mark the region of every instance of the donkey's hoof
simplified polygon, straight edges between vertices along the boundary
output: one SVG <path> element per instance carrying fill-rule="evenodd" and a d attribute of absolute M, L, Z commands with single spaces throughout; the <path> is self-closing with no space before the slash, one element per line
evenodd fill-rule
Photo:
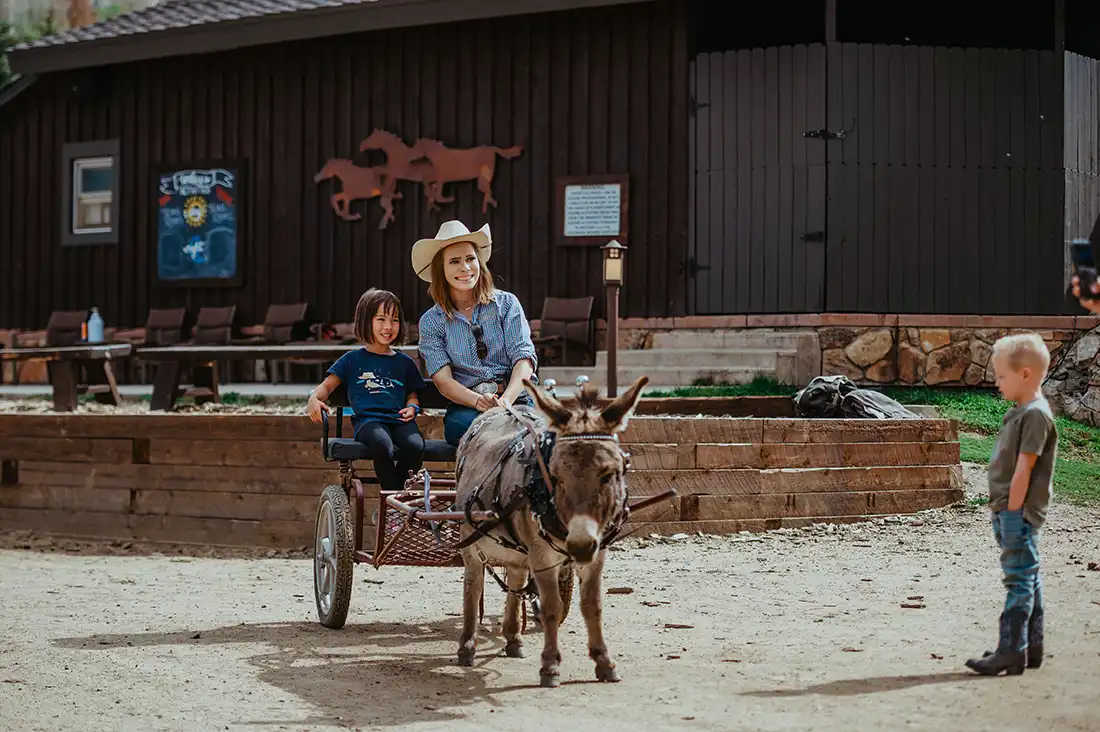
<path fill-rule="evenodd" d="M 596 672 L 596 677 L 598 681 L 603 682 L 616 683 L 621 681 L 621 677 L 615 666 L 609 666 L 605 667 L 597 667 Z"/>
<path fill-rule="evenodd" d="M 475 652 L 473 651 L 460 650 L 457 656 L 458 665 L 464 667 L 472 667 L 474 664 Z"/>
<path fill-rule="evenodd" d="M 560 672 L 554 672 L 540 671 L 540 686 L 546 688 L 556 688 L 560 686 Z"/>
<path fill-rule="evenodd" d="M 521 659 L 527 657 L 522 643 L 518 641 L 511 641 L 506 644 L 505 651 L 505 655 L 510 658 L 516 658 Z"/>

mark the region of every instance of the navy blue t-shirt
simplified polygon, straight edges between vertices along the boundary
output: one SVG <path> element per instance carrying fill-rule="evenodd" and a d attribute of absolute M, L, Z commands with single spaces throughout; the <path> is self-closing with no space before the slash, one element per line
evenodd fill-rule
<path fill-rule="evenodd" d="M 413 359 L 404 353 L 396 352 L 391 355 L 380 355 L 361 348 L 342 355 L 329 369 L 328 373 L 337 375 L 346 388 L 349 402 L 353 411 L 353 427 L 357 430 L 360 424 L 369 421 L 400 423 L 398 412 L 406 406 L 409 394 L 424 389 L 426 385 Z"/>

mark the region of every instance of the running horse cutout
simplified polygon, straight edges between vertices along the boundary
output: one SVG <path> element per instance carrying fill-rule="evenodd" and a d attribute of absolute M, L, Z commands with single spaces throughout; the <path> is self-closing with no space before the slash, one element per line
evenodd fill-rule
<path fill-rule="evenodd" d="M 340 179 L 343 187 L 342 191 L 331 196 L 330 200 L 335 213 L 345 220 L 352 221 L 362 219 L 362 214 L 350 214 L 350 205 L 353 200 L 381 197 L 381 205 L 385 212 L 380 228 L 385 228 L 389 221 L 394 220 L 392 198 L 402 198 L 402 193 L 394 195 L 386 190 L 388 176 L 384 166 L 363 168 L 346 159 L 335 158 L 327 161 L 323 169 L 314 176 L 314 183 L 334 177 Z"/>
<path fill-rule="evenodd" d="M 360 151 L 381 150 L 386 154 L 387 160 L 385 168 L 388 174 L 386 190 L 396 199 L 402 196 L 393 194 L 398 180 L 406 180 L 423 184 L 428 211 L 434 211 L 439 209 L 438 203 L 449 203 L 454 201 L 454 197 L 443 197 L 441 183 L 435 181 L 435 172 L 431 162 L 417 159 L 423 156 L 416 154 L 396 134 L 380 129 L 374 129 L 369 136 L 360 143 Z"/>
<path fill-rule="evenodd" d="M 597 391 L 585 384 L 575 399 L 562 402 L 525 379 L 524 384 L 538 408 L 511 405 L 492 409 L 478 417 L 461 441 L 456 454 L 456 511 L 465 511 L 468 521 L 461 526 L 459 543 L 464 563 L 463 628 L 458 650 L 458 664 L 471 667 L 475 658 L 479 608 L 486 568 L 508 593 L 502 622 L 507 657 L 524 658 L 520 626 L 520 596 L 533 594 L 527 578 L 532 575 L 541 605 L 540 616 L 544 632 L 540 677 L 541 686 L 556 687 L 560 682 L 559 626 L 565 609 L 559 592 L 559 574 L 576 572 L 580 580 L 580 609 L 587 627 L 589 655 L 594 661 L 597 681 L 615 682 L 621 679 L 604 639 L 602 625 L 602 576 L 608 544 L 617 538 L 630 512 L 626 479 L 628 456 L 620 447 L 619 436 L 625 429 L 649 377 L 642 376 L 628 391 L 601 409 Z M 486 521 L 473 521 L 472 512 L 492 510 L 496 517 Z M 506 582 L 495 574 L 492 565 L 506 567 Z"/>
<path fill-rule="evenodd" d="M 486 213 L 489 205 L 497 208 L 498 202 L 493 198 L 491 185 L 495 172 L 496 159 L 498 155 L 506 159 L 514 159 L 522 153 L 524 146 L 515 146 L 503 149 L 491 146 L 484 146 L 466 149 L 449 149 L 440 141 L 422 138 L 411 149 L 416 157 L 428 157 L 435 171 L 435 181 L 441 186 L 448 182 L 456 182 L 476 179 L 478 188 L 483 193 L 482 214 Z"/>

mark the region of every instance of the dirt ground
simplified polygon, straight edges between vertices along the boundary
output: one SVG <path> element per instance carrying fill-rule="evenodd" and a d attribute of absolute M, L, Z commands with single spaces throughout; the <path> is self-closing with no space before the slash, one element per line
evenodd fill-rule
<path fill-rule="evenodd" d="M 618 685 L 597 685 L 586 653 L 583 623 L 575 605 L 563 629 L 563 687 L 537 688 L 540 631 L 529 627 L 527 660 L 506 659 L 499 633 L 500 593 L 489 593 L 479 660 L 473 669 L 454 665 L 461 587 L 458 569 L 358 568 L 348 625 L 336 632 L 316 624 L 310 560 L 282 555 L 56 541 L 9 534 L 0 539 L 0 730 L 328 730 L 332 729 L 515 730 L 551 724 L 562 730 L 933 730 L 937 731 L 1100 730 L 1100 566 L 1100 519 L 1100 512 L 1056 505 L 1041 538 L 1048 614 L 1047 660 L 1042 669 L 1018 677 L 989 679 L 970 674 L 962 662 L 993 644 L 1003 594 L 986 508 L 963 505 L 903 519 L 755 535 L 628 540 L 609 560 L 606 587 L 633 589 L 605 600 L 606 633 L 625 680 Z M 981 470 L 967 467 L 973 490 L 981 487 Z"/>

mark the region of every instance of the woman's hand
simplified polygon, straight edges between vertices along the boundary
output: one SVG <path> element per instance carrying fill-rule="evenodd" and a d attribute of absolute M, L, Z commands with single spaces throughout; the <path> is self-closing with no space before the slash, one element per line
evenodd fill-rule
<path fill-rule="evenodd" d="M 307 404 L 307 412 L 312 422 L 319 423 L 322 421 L 322 412 L 329 413 L 329 409 L 328 405 L 318 399 L 315 395 L 311 394 Z"/>
<path fill-rule="evenodd" d="M 478 398 L 473 406 L 480 412 L 484 412 L 499 405 L 499 399 L 497 395 L 478 394 Z"/>
<path fill-rule="evenodd" d="M 1086 309 L 1096 314 L 1100 314 L 1100 299 L 1089 299 L 1082 296 L 1079 276 L 1075 275 L 1071 279 L 1073 295 L 1078 298 L 1081 305 Z M 1093 294 L 1100 297 L 1100 282 L 1094 282 L 1091 288 Z"/>
<path fill-rule="evenodd" d="M 412 406 L 407 406 L 398 411 L 398 417 L 400 421 L 406 423 L 412 421 L 416 415 L 416 409 Z"/>

